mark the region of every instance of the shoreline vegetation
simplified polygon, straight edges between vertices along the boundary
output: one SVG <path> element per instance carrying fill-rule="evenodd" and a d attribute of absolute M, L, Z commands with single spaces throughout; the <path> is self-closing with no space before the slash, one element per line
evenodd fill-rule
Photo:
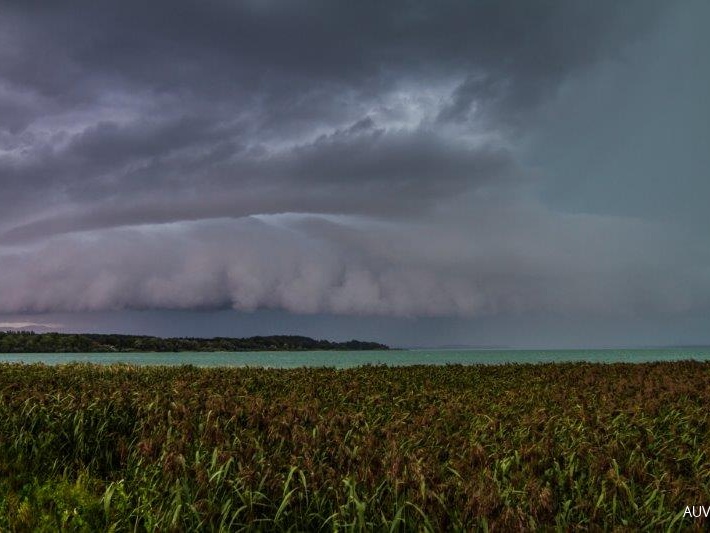
<path fill-rule="evenodd" d="M 303 336 L 286 335 L 260 336 L 241 338 L 218 337 L 214 338 L 163 338 L 151 336 L 142 336 L 111 334 L 36 333 L 24 331 L 20 332 L 0 332 L 0 353 L 100 353 L 123 352 L 231 352 L 254 351 L 311 351 L 346 350 L 350 351 L 365 350 L 389 350 L 388 346 L 379 343 L 354 340 L 343 342 L 333 342 L 326 340 L 318 340 Z"/>
<path fill-rule="evenodd" d="M 386 530 L 393 531 L 542 530 L 703 530 L 709 521 L 686 515 L 686 506 L 710 503 L 710 362 L 685 361 L 635 364 L 558 363 L 541 365 L 365 367 L 342 370 L 323 368 L 294 369 L 103 366 L 82 363 L 56 366 L 0 364 L 0 531 L 214 531 L 257 530 L 279 531 Z"/>

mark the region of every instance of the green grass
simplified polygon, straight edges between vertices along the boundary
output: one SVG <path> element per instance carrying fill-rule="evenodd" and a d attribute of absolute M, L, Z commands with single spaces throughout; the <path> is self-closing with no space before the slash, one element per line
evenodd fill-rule
<path fill-rule="evenodd" d="M 710 505 L 710 363 L 683 362 L 630 365 L 563 364 L 480 366 L 363 367 L 355 369 L 207 369 L 172 367 L 0 365 L 0 531 L 154 531 L 233 530 L 297 531 L 340 530 L 361 531 L 558 529 L 677 530 L 707 528 L 707 520 L 682 518 L 686 505 Z"/>

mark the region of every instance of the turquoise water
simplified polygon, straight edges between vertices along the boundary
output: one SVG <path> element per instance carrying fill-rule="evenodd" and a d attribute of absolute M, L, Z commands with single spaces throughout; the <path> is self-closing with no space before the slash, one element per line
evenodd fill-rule
<path fill-rule="evenodd" d="M 525 350 L 423 349 L 380 351 L 240 352 L 120 353 L 23 354 L 0 354 L 0 362 L 42 363 L 51 365 L 75 362 L 89 362 L 99 364 L 112 364 L 121 363 L 137 365 L 192 365 L 204 367 L 231 366 L 271 367 L 275 368 L 322 367 L 348 368 L 369 364 L 399 366 L 429 364 L 443 365 L 448 364 L 493 364 L 516 363 L 571 362 L 580 361 L 606 363 L 622 362 L 631 363 L 688 360 L 710 361 L 710 347 L 695 348 L 629 349 Z"/>

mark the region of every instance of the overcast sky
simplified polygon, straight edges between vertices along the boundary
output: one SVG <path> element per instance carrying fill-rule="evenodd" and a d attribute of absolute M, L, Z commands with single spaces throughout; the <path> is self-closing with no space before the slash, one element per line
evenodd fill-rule
<path fill-rule="evenodd" d="M 356 337 L 397 344 L 607 345 L 710 342 L 710 34 L 708 1 L 391 1 L 125 1 L 117 2 L 0 2 L 0 326 L 202 336 L 295 333 L 338 339 Z"/>

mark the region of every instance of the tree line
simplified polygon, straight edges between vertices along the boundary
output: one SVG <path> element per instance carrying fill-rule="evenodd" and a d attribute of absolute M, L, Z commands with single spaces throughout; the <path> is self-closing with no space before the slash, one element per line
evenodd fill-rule
<path fill-rule="evenodd" d="M 35 332 L 0 332 L 0 353 L 61 353 L 128 352 L 173 352 L 192 351 L 211 352 L 226 351 L 230 352 L 247 351 L 301 351 L 324 350 L 386 350 L 387 346 L 379 343 L 354 340 L 343 342 L 335 342 L 300 336 L 279 335 L 275 336 L 257 336 L 245 338 L 230 338 L 226 337 L 204 338 L 183 337 L 179 338 L 163 338 L 151 336 L 143 336 L 108 334 L 33 333 Z"/>

